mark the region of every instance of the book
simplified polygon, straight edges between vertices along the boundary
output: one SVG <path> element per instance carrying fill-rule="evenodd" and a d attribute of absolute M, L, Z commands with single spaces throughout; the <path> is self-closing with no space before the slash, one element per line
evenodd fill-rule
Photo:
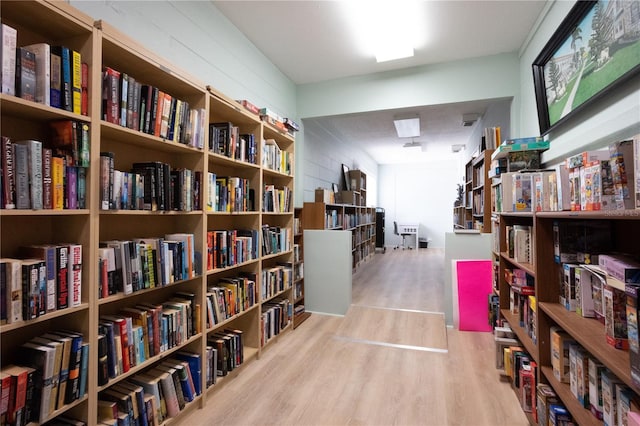
<path fill-rule="evenodd" d="M 17 31 L 16 29 L 2 22 L 0 34 L 1 40 L 1 51 L 0 49 L 1 66 L 0 70 L 1 74 L 1 93 L 9 95 L 15 95 L 16 65 Z"/>
<path fill-rule="evenodd" d="M 22 47 L 18 47 L 16 55 L 16 69 L 15 73 L 16 77 L 16 95 L 26 100 L 32 101 L 36 101 L 36 55 L 31 51 Z"/>
<path fill-rule="evenodd" d="M 69 360 L 69 373 L 66 392 L 65 393 L 65 404 L 68 404 L 80 398 L 80 372 L 82 360 L 82 355 L 83 335 L 77 332 L 61 330 L 58 330 L 52 333 L 62 337 L 71 338 L 71 346 Z"/>
<path fill-rule="evenodd" d="M 120 124 L 120 77 L 121 75 L 119 71 L 109 67 L 105 67 L 103 71 L 102 94 L 102 110 L 103 120 L 115 124 Z"/>
<path fill-rule="evenodd" d="M 52 159 L 52 201 L 54 210 L 60 210 L 64 209 L 64 167 L 64 159 L 58 156 L 54 156 Z"/>
<path fill-rule="evenodd" d="M 29 181 L 29 170 L 28 149 L 25 144 L 12 144 L 13 150 L 15 184 L 15 197 L 16 209 L 31 209 L 31 201 Z"/>
<path fill-rule="evenodd" d="M 68 244 L 69 250 L 69 306 L 72 307 L 79 306 L 82 302 L 82 245 L 73 243 Z"/>
<path fill-rule="evenodd" d="M 43 162 L 43 168 L 42 172 L 43 178 L 43 209 L 53 209 L 53 199 L 52 176 L 52 150 L 48 148 L 43 148 L 42 154 Z"/>
<path fill-rule="evenodd" d="M 20 346 L 21 354 L 26 364 L 36 370 L 35 381 L 35 387 L 38 394 L 37 400 L 39 401 L 38 418 L 41 421 L 48 417 L 51 412 L 51 402 L 53 382 L 53 375 L 55 363 L 56 349 L 52 347 L 28 342 Z"/>
<path fill-rule="evenodd" d="M 10 382 L 9 399 L 7 409 L 6 421 L 10 424 L 14 423 L 17 424 L 27 423 L 30 419 L 23 419 L 25 404 L 26 404 L 27 384 L 29 374 L 35 370 L 31 367 L 12 365 L 8 365 L 3 367 L 2 368 L 2 372 L 10 377 Z"/>
<path fill-rule="evenodd" d="M 87 63 L 83 62 L 81 65 L 81 115 L 88 115 L 88 88 L 89 72 Z"/>
<path fill-rule="evenodd" d="M 62 407 L 65 403 L 65 399 L 68 379 L 69 379 L 69 367 L 71 356 L 71 350 L 73 342 L 72 338 L 67 336 L 63 336 L 53 333 L 45 333 L 41 337 L 54 341 L 59 341 L 62 345 L 62 355 L 60 367 L 60 372 L 58 392 L 56 406 L 58 408 Z"/>
<path fill-rule="evenodd" d="M 83 342 L 81 346 L 81 357 L 79 379 L 79 386 L 78 397 L 81 398 L 87 393 L 88 371 L 89 355 L 89 343 Z"/>
<path fill-rule="evenodd" d="M 26 140 L 22 141 L 17 141 L 15 145 L 23 145 L 27 147 L 27 157 L 28 181 L 30 201 L 30 209 L 39 210 L 43 208 L 43 179 L 42 172 L 43 168 L 42 153 L 42 142 L 35 140 Z"/>
<path fill-rule="evenodd" d="M 32 52 L 35 56 L 35 77 L 36 81 L 35 90 L 35 101 L 47 105 L 51 104 L 50 98 L 51 94 L 50 81 L 51 83 L 51 60 L 50 45 L 46 43 L 38 43 L 29 45 L 23 47 Z"/>
<path fill-rule="evenodd" d="M 109 380 L 108 363 L 108 348 L 106 336 L 103 334 L 99 334 L 97 339 L 98 351 L 97 384 L 98 382 L 98 386 L 103 386 L 107 384 Z"/>
<path fill-rule="evenodd" d="M 1 160 L 0 165 L 2 169 L 2 208 L 7 209 L 15 209 L 16 205 L 15 198 L 16 198 L 15 175 L 14 152 L 10 137 L 3 136 L 0 138 Z"/>
<path fill-rule="evenodd" d="M 151 395 L 155 402 L 153 405 L 155 413 L 154 414 L 157 423 L 161 423 L 165 419 L 166 413 L 166 403 L 163 397 L 159 377 L 148 374 L 136 374 L 129 379 L 130 382 L 140 385 L 144 390 L 145 393 Z M 145 397 L 145 401 L 149 398 Z"/>
<path fill-rule="evenodd" d="M 56 350 L 55 355 L 51 385 L 51 392 L 49 412 L 52 412 L 61 407 L 58 406 L 58 395 L 60 388 L 60 382 L 64 344 L 56 340 L 50 340 L 44 337 L 36 337 L 29 341 L 35 344 L 50 346 Z"/>
<path fill-rule="evenodd" d="M 51 46 L 50 49 L 51 53 L 60 57 L 60 87 L 61 97 L 60 108 L 64 109 L 68 111 L 73 111 L 72 79 L 72 53 L 68 47 L 58 45 L 56 46 Z"/>
<path fill-rule="evenodd" d="M 70 50 L 71 58 L 71 79 L 72 101 L 72 111 L 76 114 L 81 114 L 82 110 L 82 57 L 81 53 L 75 50 Z"/>
<path fill-rule="evenodd" d="M 45 309 L 46 312 L 52 312 L 57 309 L 56 298 L 56 285 L 57 263 L 57 246 L 53 245 L 40 245 L 36 246 L 31 246 L 22 248 L 22 252 L 28 257 L 42 260 L 45 262 L 46 272 L 46 286 Z"/>
<path fill-rule="evenodd" d="M 62 59 L 60 55 L 52 52 L 50 48 L 50 106 L 58 108 L 62 108 Z"/>

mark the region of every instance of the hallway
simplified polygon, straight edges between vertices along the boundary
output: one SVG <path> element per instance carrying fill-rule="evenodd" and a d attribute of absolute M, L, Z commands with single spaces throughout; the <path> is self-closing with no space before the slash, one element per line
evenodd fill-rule
<path fill-rule="evenodd" d="M 263 352 L 260 359 L 248 364 L 220 390 L 208 395 L 206 408 L 189 413 L 178 422 L 187 425 L 209 424 L 260 425 L 266 424 L 297 425 L 527 425 L 527 421 L 509 384 L 500 381 L 494 366 L 493 334 L 460 332 L 445 327 L 442 313 L 443 250 L 435 249 L 392 251 L 377 255 L 353 276 L 353 305 L 344 318 L 315 314 L 293 332 L 288 332 Z"/>

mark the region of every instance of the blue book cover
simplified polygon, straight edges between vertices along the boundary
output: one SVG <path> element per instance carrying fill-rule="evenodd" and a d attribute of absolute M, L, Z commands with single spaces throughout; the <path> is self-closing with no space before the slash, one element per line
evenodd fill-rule
<path fill-rule="evenodd" d="M 196 395 L 201 395 L 201 359 L 200 355 L 194 353 L 184 352 L 178 352 L 174 355 L 177 359 L 185 361 L 188 363 L 194 385 Z"/>
<path fill-rule="evenodd" d="M 118 375 L 117 368 L 117 360 L 116 347 L 115 347 L 113 323 L 106 321 L 102 321 L 99 326 L 99 333 L 104 334 L 107 342 L 107 363 L 109 375 L 110 378 L 114 378 Z"/>
<path fill-rule="evenodd" d="M 64 109 L 68 111 L 73 111 L 73 109 L 71 79 L 71 60 L 69 48 L 64 46 L 51 46 L 51 53 L 61 57 L 60 72 L 60 85 L 61 97 L 60 108 Z"/>
<path fill-rule="evenodd" d="M 80 374 L 79 393 L 79 397 L 82 398 L 86 394 L 87 390 L 88 363 L 89 355 L 89 343 L 83 343 L 81 349 L 81 359 Z"/>

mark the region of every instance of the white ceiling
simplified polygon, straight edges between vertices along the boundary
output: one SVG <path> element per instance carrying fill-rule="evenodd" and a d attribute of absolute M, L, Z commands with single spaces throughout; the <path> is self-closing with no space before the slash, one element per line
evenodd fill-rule
<path fill-rule="evenodd" d="M 525 42 L 526 38 L 545 6 L 546 1 L 421 1 L 424 39 L 422 46 L 416 47 L 415 57 L 376 64 L 375 58 L 362 54 L 347 25 L 342 1 L 236 1 L 213 1 L 223 14 L 288 77 L 297 85 L 430 64 L 518 51 Z M 406 161 L 432 155 L 436 150 L 450 152 L 450 145 L 462 140 L 466 141 L 471 134 L 471 127 L 461 127 L 461 112 L 484 112 L 491 101 L 480 102 L 372 112 L 335 117 L 314 118 L 316 122 L 347 142 L 356 144 L 369 153 L 380 164 Z M 393 117 L 401 112 L 412 112 L 420 115 L 424 132 L 416 141 L 424 142 L 423 150 L 416 148 L 400 148 L 406 140 L 398 139 L 392 123 Z M 395 155 L 388 149 L 382 149 L 383 145 L 395 149 Z"/>

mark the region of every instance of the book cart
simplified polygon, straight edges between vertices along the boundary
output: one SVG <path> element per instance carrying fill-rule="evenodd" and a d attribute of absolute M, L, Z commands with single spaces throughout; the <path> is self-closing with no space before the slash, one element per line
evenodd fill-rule
<path fill-rule="evenodd" d="M 264 185 L 286 188 L 293 194 L 293 160 L 284 166 L 264 161 L 261 141 L 268 140 L 291 160 L 294 153 L 294 138 L 285 131 L 265 122 L 233 100 L 191 77 L 102 21 L 97 22 L 63 2 L 33 1 L 3 2 L 1 6 L 2 22 L 17 29 L 17 46 L 45 42 L 51 45 L 64 45 L 81 53 L 83 62 L 88 66 L 87 114 L 83 115 L 29 101 L 7 94 L 0 94 L 2 133 L 13 141 L 28 139 L 48 141 L 50 121 L 68 119 L 90 125 L 90 161 L 86 171 L 86 206 L 80 209 L 45 210 L 1 209 L 1 258 L 18 257 L 22 246 L 73 243 L 82 246 L 80 297 L 75 306 L 52 310 L 35 318 L 0 325 L 2 368 L 21 361 L 16 355 L 20 346 L 31 339 L 58 330 L 70 330 L 81 334 L 88 351 L 84 393 L 70 403 L 62 403 L 35 422 L 43 423 L 60 416 L 78 419 L 90 425 L 97 424 L 102 408 L 98 401 L 111 391 L 131 385 L 138 378 L 164 374 L 168 362 L 183 353 L 200 358 L 201 375 L 193 378 L 197 392 L 182 401 L 178 411 L 164 414 L 164 424 L 177 420 L 185 411 L 202 406 L 246 363 L 256 358 L 283 332 L 293 329 L 293 208 L 290 202 L 286 211 L 264 211 Z M 186 103 L 202 121 L 198 127 L 201 145 L 153 135 L 106 120 L 102 111 L 103 70 L 107 66 Z M 98 383 L 98 361 L 102 327 L 105 318 L 130 315 L 144 307 L 162 306 L 170 301 L 185 312 L 183 335 L 161 350 L 140 358 L 127 369 L 109 377 L 107 383 Z M 156 285 L 126 293 L 102 294 L 98 286 L 100 278 L 99 248 L 110 242 L 134 241 L 138 239 L 176 239 L 184 237 L 191 254 L 186 274 L 178 279 L 155 278 Z M 160 162 L 175 170 L 187 170 L 200 178 L 200 189 L 191 188 L 190 206 L 178 209 L 134 209 L 102 207 L 103 178 L 101 153 L 109 153 L 113 170 L 128 171 L 137 163 Z M 231 122 L 243 134 L 251 134 L 256 144 L 252 163 L 209 148 L 209 124 Z M 209 194 L 215 191 L 215 180 L 209 181 L 210 172 L 218 177 L 243 179 L 248 185 L 245 203 L 242 208 L 219 211 L 207 204 Z M 246 253 L 222 264 L 211 265 L 212 237 L 218 231 L 253 239 Z M 241 336 L 232 368 L 219 378 L 208 366 L 208 356 L 218 340 L 231 332 Z M 232 310 L 212 319 L 210 308 L 213 289 L 240 276 L 243 280 L 242 299 Z"/>

